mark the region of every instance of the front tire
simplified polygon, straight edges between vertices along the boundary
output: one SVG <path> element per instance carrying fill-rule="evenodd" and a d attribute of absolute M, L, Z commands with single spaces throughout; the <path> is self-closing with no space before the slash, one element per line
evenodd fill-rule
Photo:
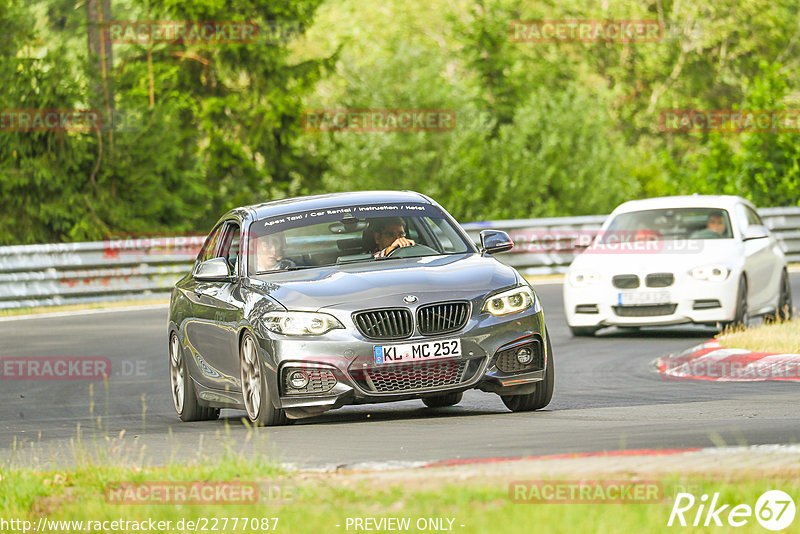
<path fill-rule="evenodd" d="M 541 381 L 537 383 L 533 393 L 522 395 L 500 395 L 505 406 L 513 412 L 521 412 L 538 410 L 547 406 L 550 402 L 552 398 L 554 387 L 554 361 L 552 348 L 549 333 L 547 335 L 547 358 L 545 374 L 545 378 Z"/>
<path fill-rule="evenodd" d="M 779 292 L 778 307 L 774 314 L 771 314 L 766 317 L 766 321 L 772 321 L 777 322 L 789 320 L 792 318 L 792 299 L 790 283 L 787 271 L 784 269 L 782 273 Z"/>
<path fill-rule="evenodd" d="M 436 408 L 452 406 L 457 404 L 463 399 L 463 392 L 457 392 L 423 398 L 422 400 L 425 405 L 430 408 Z"/>
<path fill-rule="evenodd" d="M 198 402 L 191 377 L 188 371 L 188 366 L 185 360 L 177 333 L 173 332 L 170 337 L 169 351 L 170 355 L 169 364 L 173 404 L 180 419 L 185 422 L 204 420 L 216 420 L 219 416 L 219 409 L 201 406 Z"/>
<path fill-rule="evenodd" d="M 243 335 L 240 347 L 240 371 L 243 400 L 249 421 L 257 426 L 276 426 L 286 424 L 287 418 L 284 410 L 275 408 L 271 401 L 270 391 L 267 385 L 266 377 L 263 371 L 258 353 L 256 340 L 249 331 Z"/>
<path fill-rule="evenodd" d="M 742 276 L 739 282 L 737 294 L 737 302 L 735 315 L 733 321 L 727 324 L 728 328 L 738 329 L 747 328 L 749 321 L 749 314 L 747 298 L 747 294 L 748 286 L 746 278 Z"/>

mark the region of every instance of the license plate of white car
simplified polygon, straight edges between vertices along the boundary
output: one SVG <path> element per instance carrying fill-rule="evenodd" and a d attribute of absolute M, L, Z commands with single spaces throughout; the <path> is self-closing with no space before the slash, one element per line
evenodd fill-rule
<path fill-rule="evenodd" d="M 618 305 L 639 305 L 662 304 L 670 303 L 670 291 L 652 291 L 648 292 L 627 292 L 618 294 Z"/>
<path fill-rule="evenodd" d="M 456 357 L 461 355 L 461 343 L 460 339 L 450 339 L 415 343 L 374 346 L 374 361 L 376 365 L 411 362 L 426 361 Z"/>

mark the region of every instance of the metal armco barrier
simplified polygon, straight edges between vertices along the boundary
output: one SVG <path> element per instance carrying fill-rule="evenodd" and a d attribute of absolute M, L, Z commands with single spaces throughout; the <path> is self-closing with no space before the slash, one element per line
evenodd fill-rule
<path fill-rule="evenodd" d="M 135 238 L 82 243 L 34 245 L 0 247 L 0 309 L 167 296 L 175 282 L 190 268 L 205 238 L 201 236 Z M 581 245 L 587 245 L 598 232 L 607 215 L 593 216 L 510 220 L 469 223 L 462 225 L 473 240 L 478 243 L 480 231 L 486 229 L 506 230 L 517 244 L 511 252 L 498 255 L 498 259 L 517 268 L 524 274 L 548 274 L 565 272 Z M 760 208 L 759 213 L 781 242 L 790 262 L 800 262 L 800 207 Z"/>
<path fill-rule="evenodd" d="M 187 271 L 194 260 L 205 238 L 200 236 L 137 238 L 78 243 L 0 247 L 0 309 L 77 303 L 107 300 L 159 297 L 168 295 L 175 282 Z"/>

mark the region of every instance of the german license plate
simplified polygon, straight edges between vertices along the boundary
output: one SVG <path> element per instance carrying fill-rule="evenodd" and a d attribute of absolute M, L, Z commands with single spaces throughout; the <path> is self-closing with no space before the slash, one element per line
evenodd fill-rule
<path fill-rule="evenodd" d="M 460 339 L 450 339 L 415 343 L 391 345 L 374 346 L 374 361 L 376 365 L 435 360 L 455 357 L 461 355 L 461 344 Z"/>
<path fill-rule="evenodd" d="M 670 303 L 670 291 L 646 291 L 644 292 L 627 292 L 618 294 L 618 305 L 639 305 L 662 304 Z"/>

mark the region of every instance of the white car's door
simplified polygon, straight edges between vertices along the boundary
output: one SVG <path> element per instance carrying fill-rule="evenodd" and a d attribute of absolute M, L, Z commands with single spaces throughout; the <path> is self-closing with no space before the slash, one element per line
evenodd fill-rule
<path fill-rule="evenodd" d="M 736 218 L 744 241 L 745 269 L 748 275 L 748 307 L 751 313 L 756 313 L 764 308 L 774 305 L 777 299 L 777 290 L 782 266 L 773 251 L 776 244 L 773 236 L 768 233 L 762 237 L 747 238 L 749 228 L 763 226 L 761 219 L 751 208 L 743 204 L 737 204 L 736 209 Z"/>

